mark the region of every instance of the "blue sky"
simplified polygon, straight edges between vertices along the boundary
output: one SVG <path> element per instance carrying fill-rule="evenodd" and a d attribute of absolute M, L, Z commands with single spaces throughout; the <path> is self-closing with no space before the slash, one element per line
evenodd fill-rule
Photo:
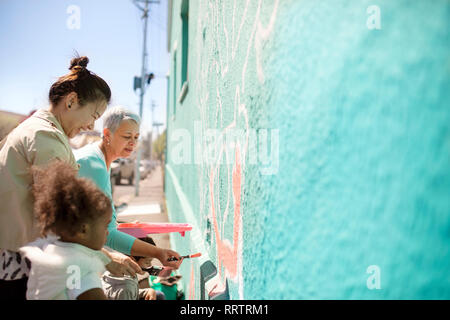
<path fill-rule="evenodd" d="M 133 91 L 133 76 L 140 76 L 141 68 L 143 32 L 142 12 L 129 0 L 0 0 L 0 109 L 24 114 L 28 114 L 31 110 L 48 105 L 48 91 L 52 83 L 60 76 L 67 73 L 70 60 L 76 51 L 89 57 L 90 61 L 88 68 L 106 80 L 112 89 L 112 105 L 121 105 L 139 113 L 139 95 Z M 166 123 L 167 73 L 169 66 L 169 55 L 167 51 L 166 28 L 167 4 L 165 0 L 161 0 L 159 4 L 152 4 L 147 32 L 147 70 L 153 72 L 156 76 L 147 90 L 144 101 L 142 134 L 149 129 L 151 121 L 151 102 L 155 101 L 155 121 Z M 80 9 L 80 29 L 70 29 L 66 23 L 74 16 L 66 11 L 73 4 Z M 95 128 L 101 127 L 99 122 Z"/>

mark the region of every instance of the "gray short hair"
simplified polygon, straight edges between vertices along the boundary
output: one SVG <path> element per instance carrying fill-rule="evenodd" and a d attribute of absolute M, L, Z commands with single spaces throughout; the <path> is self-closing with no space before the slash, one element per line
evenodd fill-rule
<path fill-rule="evenodd" d="M 120 125 L 122 121 L 127 120 L 132 120 L 136 122 L 140 126 L 141 119 L 137 114 L 131 111 L 125 109 L 122 107 L 119 106 L 108 109 L 104 114 L 103 117 L 103 128 L 108 128 L 113 134 Z"/>

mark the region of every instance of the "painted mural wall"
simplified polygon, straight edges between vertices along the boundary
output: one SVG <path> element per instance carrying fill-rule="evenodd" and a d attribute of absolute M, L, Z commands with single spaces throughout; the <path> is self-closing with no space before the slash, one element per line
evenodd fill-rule
<path fill-rule="evenodd" d="M 203 257 L 184 261 L 180 269 L 187 299 L 216 298 L 245 299 L 450 299 L 450 54 L 450 3 L 444 0 L 428 1 L 319 1 L 271 0 L 187 1 L 171 0 L 170 42 L 171 64 L 168 81 L 168 144 L 165 175 L 165 188 L 169 217 L 172 222 L 189 222 L 195 227 L 183 237 L 177 234 L 171 237 L 172 247 L 182 254 L 201 252 Z"/>

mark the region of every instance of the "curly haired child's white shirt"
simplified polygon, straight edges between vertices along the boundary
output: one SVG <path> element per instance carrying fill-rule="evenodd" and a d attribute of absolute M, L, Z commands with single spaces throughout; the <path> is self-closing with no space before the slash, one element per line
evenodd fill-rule
<path fill-rule="evenodd" d="M 43 239 L 41 238 L 21 248 L 20 252 L 31 261 L 31 268 L 27 285 L 27 292 L 26 296 L 28 300 L 74 300 L 82 293 L 95 288 L 102 288 L 101 276 L 105 271 L 105 265 L 110 262 L 109 258 L 100 251 L 91 249 L 79 244 L 58 241 L 56 237 L 48 237 Z"/>

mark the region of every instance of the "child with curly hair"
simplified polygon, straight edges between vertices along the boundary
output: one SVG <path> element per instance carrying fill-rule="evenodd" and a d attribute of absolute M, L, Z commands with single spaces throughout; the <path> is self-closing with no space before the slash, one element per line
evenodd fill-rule
<path fill-rule="evenodd" d="M 110 260 L 101 250 L 106 241 L 108 233 L 107 227 L 111 220 L 112 214 L 111 202 L 106 195 L 87 179 L 79 178 L 76 171 L 64 162 L 57 161 L 44 168 L 32 168 L 33 180 L 34 212 L 41 229 L 41 235 L 45 237 L 28 244 L 20 249 L 24 256 L 31 261 L 31 268 L 27 286 L 27 299 L 70 299 L 107 299 L 102 289 L 101 276 Z"/>

